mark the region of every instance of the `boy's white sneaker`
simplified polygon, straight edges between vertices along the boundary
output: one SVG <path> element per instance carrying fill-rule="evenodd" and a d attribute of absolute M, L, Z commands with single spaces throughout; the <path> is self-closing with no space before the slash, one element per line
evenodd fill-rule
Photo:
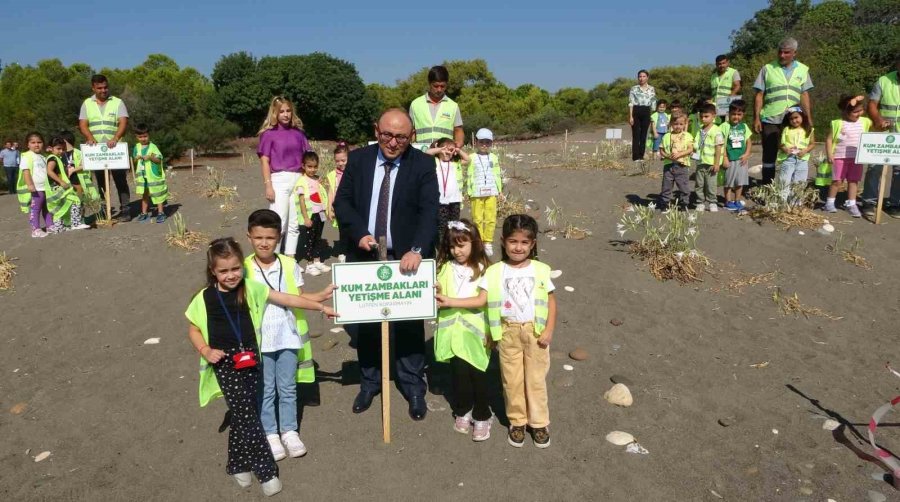
<path fill-rule="evenodd" d="M 72 230 L 83 230 L 92 228 L 88 225 L 83 223 L 82 224 L 76 225 L 71 227 Z"/>
<path fill-rule="evenodd" d="M 708 207 L 709 212 L 718 212 L 718 207 L 716 203 L 710 203 L 709 202 Z"/>
<path fill-rule="evenodd" d="M 278 477 L 275 477 L 270 480 L 261 484 L 262 489 L 264 496 L 272 496 L 282 491 L 283 486 L 281 482 Z"/>
<path fill-rule="evenodd" d="M 706 207 L 704 203 L 697 203 L 695 207 L 695 211 L 698 212 L 702 212 L 706 211 Z"/>
<path fill-rule="evenodd" d="M 237 473 L 233 475 L 234 479 L 241 488 L 247 488 L 251 486 L 252 482 L 252 477 L 251 472 L 245 472 L 241 473 Z"/>
<path fill-rule="evenodd" d="M 281 436 L 281 440 L 286 448 L 290 457 L 295 458 L 302 457 L 307 453 L 307 449 L 301 440 L 297 431 L 290 431 L 282 434 Z"/>
<path fill-rule="evenodd" d="M 323 262 L 315 262 L 314 264 L 319 271 L 325 273 L 330 271 L 331 267 L 327 265 Z"/>
<path fill-rule="evenodd" d="M 494 253 L 492 245 L 493 244 L 487 243 L 483 245 L 485 249 L 485 254 L 490 257 L 491 255 L 492 257 Z"/>
<path fill-rule="evenodd" d="M 314 265 L 316 264 L 309 264 L 306 268 L 306 273 L 312 276 L 317 276 L 321 274 L 321 271 Z"/>
<path fill-rule="evenodd" d="M 279 461 L 286 458 L 286 452 L 280 438 L 279 434 L 270 434 L 266 436 L 266 438 L 269 444 L 275 461 Z"/>
<path fill-rule="evenodd" d="M 34 229 L 31 234 L 32 238 L 43 238 L 47 236 L 48 234 L 44 230 L 40 229 Z"/>

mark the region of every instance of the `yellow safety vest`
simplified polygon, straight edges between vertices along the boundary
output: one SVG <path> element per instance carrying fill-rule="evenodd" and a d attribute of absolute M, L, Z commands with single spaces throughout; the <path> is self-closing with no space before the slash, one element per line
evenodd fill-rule
<path fill-rule="evenodd" d="M 441 138 L 453 138 L 455 120 L 459 110 L 457 103 L 446 97 L 440 102 L 434 120 L 432 117 L 427 94 L 414 99 L 410 106 L 410 114 L 412 115 L 416 134 L 416 142 L 429 144 Z"/>
<path fill-rule="evenodd" d="M 798 105 L 803 92 L 802 88 L 808 77 L 808 67 L 798 61 L 791 74 L 790 82 L 786 79 L 783 69 L 777 62 L 766 64 L 764 104 L 761 114 L 762 118 L 774 117 L 783 114 L 788 107 Z"/>
<path fill-rule="evenodd" d="M 470 157 L 470 162 L 467 167 L 467 189 L 469 197 L 479 197 L 479 195 L 475 193 L 476 181 L 476 165 L 479 161 L 477 152 Z M 502 193 L 502 176 L 499 159 L 494 153 L 489 153 L 489 160 L 491 171 L 492 171 L 498 194 Z"/>
<path fill-rule="evenodd" d="M 299 216 L 301 209 L 301 203 L 305 204 L 306 211 L 309 218 L 312 218 L 312 207 L 314 202 L 311 199 L 312 194 L 309 193 L 308 177 L 302 173 L 295 185 L 295 188 L 300 186 L 303 190 L 302 195 L 298 196 L 296 200 L 296 206 Z M 318 192 L 323 208 L 327 207 L 329 202 L 327 190 L 326 191 L 321 181 L 318 185 Z"/>
<path fill-rule="evenodd" d="M 45 187 L 46 201 L 48 212 L 52 213 L 54 221 L 58 221 L 68 214 L 69 210 L 73 203 L 77 205 L 81 201 L 72 187 L 66 171 L 66 167 L 60 158 L 55 155 L 51 155 L 47 158 L 48 168 L 50 172 L 49 161 L 55 161 L 59 175 L 63 183 L 69 185 L 69 188 L 64 188 L 59 185 L 55 185 L 53 180 L 48 177 L 48 181 Z"/>
<path fill-rule="evenodd" d="M 809 134 L 806 134 L 805 130 L 801 128 L 802 134 L 793 133 L 793 130 L 789 127 L 785 127 L 782 132 L 780 145 L 792 144 L 794 146 L 800 149 L 804 149 L 809 146 L 809 144 L 813 137 L 814 129 L 810 130 Z M 789 157 L 789 155 L 779 148 L 777 158 L 777 162 L 781 163 Z M 809 160 L 811 153 L 809 151 L 799 159 L 801 160 Z M 796 144 L 793 144 L 792 139 L 796 139 Z"/>
<path fill-rule="evenodd" d="M 672 132 L 668 132 L 662 137 L 660 148 L 662 153 L 667 154 L 667 155 L 672 153 Z M 680 137 L 680 144 L 678 144 L 679 150 L 685 150 L 687 146 L 694 143 L 693 135 L 683 130 Z M 679 164 L 690 168 L 692 164 L 690 155 L 680 158 Z M 670 159 L 666 159 L 664 162 L 664 166 L 669 166 L 675 163 Z"/>
<path fill-rule="evenodd" d="M 832 183 L 833 167 L 826 159 L 819 163 L 815 180 L 815 186 L 828 186 Z M 831 131 L 832 145 L 830 154 L 833 155 L 837 145 L 842 127 L 843 119 L 836 119 L 831 122 Z M 859 120 L 863 126 L 863 132 L 867 132 L 871 130 L 873 123 L 868 117 L 860 117 Z"/>
<path fill-rule="evenodd" d="M 16 190 L 21 212 L 28 214 L 32 197 L 24 178 L 24 171 L 26 170 L 20 168 L 18 171 L 18 175 L 16 183 Z M 33 168 L 34 158 L 37 155 L 29 150 L 22 153 L 20 164 L 23 165 L 27 165 L 30 172 Z"/>
<path fill-rule="evenodd" d="M 712 95 L 714 99 L 720 97 L 726 97 L 731 95 L 731 91 L 733 84 L 733 79 L 735 71 L 734 69 L 729 67 L 722 75 L 719 75 L 717 71 L 714 71 L 711 77 L 711 81 Z"/>
<path fill-rule="evenodd" d="M 89 129 L 94 138 L 98 142 L 105 142 L 113 139 L 117 131 L 118 125 L 118 112 L 121 102 L 119 98 L 111 96 L 106 100 L 102 114 L 98 104 L 93 97 L 88 98 L 84 101 Z"/>
<path fill-rule="evenodd" d="M 298 368 L 295 381 L 303 383 L 310 383 L 315 381 L 315 374 L 311 343 L 308 326 L 303 309 L 291 309 L 296 319 L 296 327 L 301 343 L 301 348 L 298 352 Z M 296 283 L 295 272 L 297 265 L 295 259 L 282 255 L 276 255 L 285 277 L 286 293 L 300 295 L 300 290 Z M 250 254 L 244 262 L 247 277 L 259 283 L 266 285 L 261 278 L 258 278 L 253 261 L 255 254 Z M 260 334 L 265 337 L 265 332 Z"/>
<path fill-rule="evenodd" d="M 145 190 L 145 183 L 153 204 L 160 204 L 165 202 L 168 198 L 167 184 L 164 171 L 162 167 L 164 164 L 161 152 L 155 144 L 151 143 L 145 147 L 139 144 L 135 144 L 132 155 L 135 159 L 135 164 L 136 168 L 135 175 L 135 190 L 138 195 L 143 195 Z M 137 160 L 138 155 L 155 155 L 160 159 L 160 163 L 155 163 L 149 160 Z"/>
<path fill-rule="evenodd" d="M 337 184 L 336 169 L 335 169 L 328 172 L 325 177 L 327 185 L 326 192 L 332 189 L 335 191 L 335 196 L 338 187 Z M 332 215 L 332 221 L 331 223 L 333 228 L 338 228 L 339 226 L 336 216 Z"/>
<path fill-rule="evenodd" d="M 900 83 L 898 83 L 898 72 L 894 71 L 880 77 L 878 82 L 882 91 L 882 95 L 878 108 L 882 118 L 893 122 L 893 132 L 900 132 Z"/>
<path fill-rule="evenodd" d="M 504 263 L 499 262 L 492 265 L 486 270 L 485 275 L 488 287 L 487 292 L 487 317 L 492 339 L 497 340 L 502 339 L 502 324 L 501 314 L 503 294 L 502 274 Z M 538 338 L 546 326 L 549 313 L 549 292 L 547 288 L 550 281 L 550 266 L 533 259 L 530 262 L 534 265 L 535 273 L 535 284 L 532 294 L 534 302 L 534 336 Z"/>
<path fill-rule="evenodd" d="M 438 314 L 436 331 L 434 337 L 434 351 L 436 360 L 442 362 L 458 357 L 468 362 L 473 366 L 482 371 L 487 369 L 490 358 L 490 352 L 486 346 L 486 338 L 488 331 L 486 312 L 482 309 L 441 308 Z M 445 294 L 452 295 L 457 289 L 456 279 L 451 263 L 445 263 L 441 268 L 437 278 L 442 290 Z M 499 340 L 492 331 L 491 336 L 493 340 Z"/>
<path fill-rule="evenodd" d="M 700 164 L 709 165 L 713 165 L 715 161 L 716 137 L 721 134 L 721 130 L 717 125 L 713 124 L 706 132 L 705 137 L 702 133 L 703 129 L 701 128 L 694 137 L 694 152 L 700 152 Z M 701 139 L 704 141 L 701 149 Z M 721 156 L 720 161 L 721 164 Z"/>
<path fill-rule="evenodd" d="M 99 191 L 97 189 L 94 183 L 90 172 L 82 170 L 75 172 L 81 184 L 83 192 L 82 199 L 88 201 L 95 201 L 100 199 Z M 72 149 L 72 155 L 73 163 L 77 169 L 83 165 L 83 153 L 78 149 Z"/>

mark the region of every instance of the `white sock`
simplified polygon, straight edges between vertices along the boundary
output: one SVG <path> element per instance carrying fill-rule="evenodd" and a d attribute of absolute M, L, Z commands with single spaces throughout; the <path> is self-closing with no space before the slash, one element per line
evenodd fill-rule
<path fill-rule="evenodd" d="M 835 202 L 836 198 L 834 198 L 828 197 L 826 201 L 827 204 L 832 204 L 832 206 Z"/>
<path fill-rule="evenodd" d="M 846 201 L 846 205 L 849 206 L 855 206 L 856 204 L 856 200 L 854 199 L 849 199 Z"/>

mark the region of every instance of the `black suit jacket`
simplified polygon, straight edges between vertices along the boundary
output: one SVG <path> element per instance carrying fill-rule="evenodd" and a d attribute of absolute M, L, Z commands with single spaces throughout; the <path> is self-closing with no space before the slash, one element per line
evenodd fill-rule
<path fill-rule="evenodd" d="M 439 194 L 434 158 L 411 146 L 400 156 L 400 164 L 393 191 L 390 211 L 392 246 L 393 255 L 398 259 L 414 247 L 422 248 L 422 257 L 432 257 L 437 234 Z M 334 206 L 335 216 L 339 222 L 342 238 L 348 241 L 349 261 L 367 261 L 377 258 L 376 252 L 366 252 L 358 247 L 360 240 L 368 234 L 370 204 L 373 196 L 373 182 L 379 145 L 375 144 L 350 152 L 348 163 L 335 196 Z"/>

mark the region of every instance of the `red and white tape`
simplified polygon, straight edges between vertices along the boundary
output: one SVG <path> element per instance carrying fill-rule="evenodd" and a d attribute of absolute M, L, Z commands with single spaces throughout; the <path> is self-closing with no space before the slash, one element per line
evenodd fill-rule
<path fill-rule="evenodd" d="M 889 452 L 881 448 L 876 444 L 874 435 L 880 422 L 887 413 L 893 410 L 894 406 L 900 403 L 900 395 L 895 397 L 875 410 L 868 426 L 868 435 L 870 443 L 879 459 L 892 470 L 893 475 L 895 479 L 900 478 L 900 461 Z M 896 376 L 900 378 L 900 373 L 892 368 L 889 362 L 884 366 L 892 373 Z"/>

